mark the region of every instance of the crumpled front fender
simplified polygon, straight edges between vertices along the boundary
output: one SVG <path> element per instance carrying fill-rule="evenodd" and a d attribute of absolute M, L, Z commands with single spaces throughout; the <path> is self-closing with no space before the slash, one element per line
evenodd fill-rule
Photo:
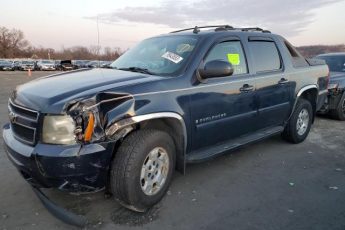
<path fill-rule="evenodd" d="M 134 109 L 135 105 L 135 101 L 132 95 L 128 94 L 102 92 L 91 98 L 77 100 L 66 105 L 64 109 L 66 113 L 73 117 L 76 123 L 76 137 L 78 141 L 82 143 L 103 141 L 110 140 L 117 140 L 114 137 L 115 132 L 111 132 L 111 128 L 116 122 L 136 115 Z M 85 140 L 85 133 L 90 122 L 90 112 L 92 115 L 94 120 L 92 124 L 93 126 L 93 131 L 91 140 Z"/>

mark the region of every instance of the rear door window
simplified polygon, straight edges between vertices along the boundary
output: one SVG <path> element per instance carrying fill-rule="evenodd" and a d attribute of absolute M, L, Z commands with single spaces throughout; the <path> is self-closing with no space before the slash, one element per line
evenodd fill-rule
<path fill-rule="evenodd" d="M 249 45 L 250 53 L 251 53 L 254 64 L 254 68 L 256 73 L 274 71 L 280 70 L 282 68 L 281 59 L 277 48 L 274 42 L 272 41 L 249 41 Z"/>

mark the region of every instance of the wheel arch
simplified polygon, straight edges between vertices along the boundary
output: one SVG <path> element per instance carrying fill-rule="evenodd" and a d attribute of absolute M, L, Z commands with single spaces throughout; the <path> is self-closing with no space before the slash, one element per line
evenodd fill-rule
<path fill-rule="evenodd" d="M 185 161 L 185 157 L 187 146 L 187 132 L 185 123 L 183 117 L 179 114 L 172 112 L 162 112 L 160 113 L 155 113 L 135 116 L 120 121 L 116 123 L 116 130 L 113 135 L 116 134 L 121 134 L 121 138 L 123 138 L 135 130 L 142 129 L 155 129 L 163 131 L 168 133 L 173 139 L 176 149 L 176 169 L 183 174 L 185 173 L 185 168 L 186 164 Z M 114 150 L 114 156 L 116 153 L 116 147 Z"/>
<path fill-rule="evenodd" d="M 293 109 L 291 114 L 290 117 L 294 111 L 297 104 L 297 101 L 301 98 L 308 100 L 311 104 L 313 109 L 313 113 L 312 122 L 314 122 L 315 116 L 316 115 L 318 94 L 319 92 L 317 85 L 309 85 L 300 89 L 297 94 Z"/>

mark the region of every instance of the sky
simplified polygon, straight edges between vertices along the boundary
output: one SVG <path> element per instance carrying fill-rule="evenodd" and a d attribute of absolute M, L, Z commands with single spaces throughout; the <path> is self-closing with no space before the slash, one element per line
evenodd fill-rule
<path fill-rule="evenodd" d="M 248 26 L 258 26 L 279 34 L 283 36 L 296 46 L 324 44 L 329 45 L 345 43 L 345 0 L 212 0 L 153 0 L 147 1 L 129 0 L 61 0 L 57 1 L 41 0 L 0 0 L 0 26 L 19 29 L 23 31 L 27 40 L 34 46 L 50 47 L 56 49 L 81 45 L 86 46 L 97 45 L 98 40 L 97 31 L 97 19 L 100 35 L 100 46 L 119 47 L 123 49 L 131 48 L 141 40 L 156 35 L 166 33 L 178 29 L 192 27 L 196 25 L 228 24 L 235 27 Z"/>

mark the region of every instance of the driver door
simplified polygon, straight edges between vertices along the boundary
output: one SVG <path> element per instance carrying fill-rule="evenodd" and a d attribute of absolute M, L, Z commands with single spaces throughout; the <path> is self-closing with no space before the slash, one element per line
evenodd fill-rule
<path fill-rule="evenodd" d="M 255 100 L 255 81 L 249 73 L 247 65 L 247 60 L 240 40 L 228 40 L 217 44 L 210 50 L 204 59 L 204 63 L 215 60 L 220 60 L 229 61 L 235 69 L 233 75 L 226 77 L 208 79 L 202 84 L 195 86 L 195 93 L 191 95 L 191 113 L 193 125 L 193 150 L 211 146 L 248 133 L 255 131 L 255 122 L 257 115 L 257 108 Z"/>

